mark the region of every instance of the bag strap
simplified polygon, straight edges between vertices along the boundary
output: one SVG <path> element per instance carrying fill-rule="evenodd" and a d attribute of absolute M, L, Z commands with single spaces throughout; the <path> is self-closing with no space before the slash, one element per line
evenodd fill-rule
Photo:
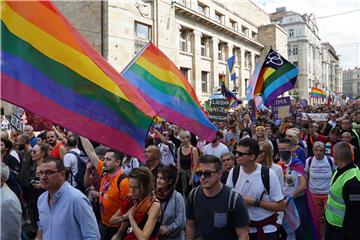
<path fill-rule="evenodd" d="M 122 173 L 118 178 L 117 182 L 117 186 L 120 194 L 120 187 L 121 181 L 125 179 L 126 177 L 127 179 L 127 175 L 124 173 Z"/>
<path fill-rule="evenodd" d="M 189 196 L 190 202 L 193 206 L 194 206 L 197 194 L 201 186 L 199 186 L 195 188 L 190 192 Z"/>
<path fill-rule="evenodd" d="M 269 195 L 270 193 L 270 170 L 269 168 L 265 166 L 261 166 L 261 178 L 267 194 Z"/>
<path fill-rule="evenodd" d="M 233 173 L 232 177 L 233 187 L 235 188 L 236 183 L 238 179 L 240 170 L 240 166 L 238 165 L 233 168 Z"/>
<path fill-rule="evenodd" d="M 326 158 L 331 168 L 332 173 L 333 171 L 333 163 L 330 157 L 331 156 L 326 155 Z"/>
<path fill-rule="evenodd" d="M 238 194 L 235 190 L 231 189 L 229 196 L 228 203 L 228 208 L 229 212 L 234 212 L 236 205 L 236 201 L 238 197 L 239 193 Z"/>

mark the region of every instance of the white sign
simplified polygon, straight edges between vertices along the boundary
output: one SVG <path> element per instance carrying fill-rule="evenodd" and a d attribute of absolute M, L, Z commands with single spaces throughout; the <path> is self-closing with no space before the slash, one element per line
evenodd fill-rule
<path fill-rule="evenodd" d="M 327 121 L 328 119 L 328 113 L 302 113 L 302 119 L 304 120 L 308 120 L 308 116 L 312 119 L 310 120 L 317 121 Z"/>

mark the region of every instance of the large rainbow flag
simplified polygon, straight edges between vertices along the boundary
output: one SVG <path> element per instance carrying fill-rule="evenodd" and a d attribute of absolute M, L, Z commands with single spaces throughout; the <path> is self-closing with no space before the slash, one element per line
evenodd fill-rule
<path fill-rule="evenodd" d="M 132 86 L 126 81 L 97 53 L 71 25 L 53 4 L 48 1 L 1 1 L 1 76 L 2 80 L 1 98 L 5 100 L 46 118 L 55 123 L 98 142 L 136 157 L 143 158 L 144 138 L 155 114 L 152 109 L 142 98 Z"/>
<path fill-rule="evenodd" d="M 295 65 L 290 63 L 278 53 L 271 49 L 270 50 L 266 57 L 262 66 L 256 83 L 254 92 L 254 96 L 260 96 L 263 98 L 263 102 L 266 107 L 269 107 L 276 98 L 287 91 L 293 88 L 297 80 L 298 70 Z"/>
<path fill-rule="evenodd" d="M 128 67 L 124 69 L 122 76 L 126 79 L 140 92 L 143 97 L 158 115 L 182 127 L 207 140 L 212 141 L 216 133 L 216 128 L 208 119 L 202 110 L 196 94 L 191 86 L 177 67 L 153 44 L 149 43 L 139 54 Z"/>
<path fill-rule="evenodd" d="M 310 97 L 315 98 L 326 98 L 326 92 L 318 88 L 314 87 L 311 88 Z"/>

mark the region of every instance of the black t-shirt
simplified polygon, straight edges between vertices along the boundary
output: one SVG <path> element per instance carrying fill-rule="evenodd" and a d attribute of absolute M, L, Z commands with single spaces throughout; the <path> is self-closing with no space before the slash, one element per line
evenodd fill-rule
<path fill-rule="evenodd" d="M 195 201 L 193 204 L 190 194 L 187 203 L 186 215 L 187 219 L 195 220 L 196 236 L 209 240 L 217 240 L 219 239 L 234 240 L 238 239 L 235 229 L 241 227 L 248 225 L 250 221 L 248 213 L 242 198 L 239 194 L 236 203 L 235 208 L 233 212 L 229 212 L 228 204 L 231 188 L 224 185 L 221 191 L 215 197 L 207 197 L 205 196 L 201 187 L 197 192 Z"/>

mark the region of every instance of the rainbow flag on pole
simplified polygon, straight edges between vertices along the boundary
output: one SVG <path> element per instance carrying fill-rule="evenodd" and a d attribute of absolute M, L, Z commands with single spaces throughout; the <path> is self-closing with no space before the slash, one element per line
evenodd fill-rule
<path fill-rule="evenodd" d="M 177 67 L 171 61 L 171 60 L 154 45 L 150 42 L 129 65 L 122 73 L 122 76 L 137 89 L 145 100 L 154 110 L 156 114 L 178 125 L 207 140 L 212 141 L 216 133 L 216 128 L 208 119 L 202 109 L 194 90 Z"/>
<path fill-rule="evenodd" d="M 50 1 L 1 1 L 1 75 L 2 81 L 1 98 L 50 120 L 55 123 L 98 142 L 136 157 L 143 159 L 144 139 L 155 115 L 154 111 L 142 98 L 132 86 L 119 75 L 115 69 L 110 66 L 96 50 L 89 45 L 71 25 Z"/>
<path fill-rule="evenodd" d="M 318 88 L 314 87 L 311 88 L 310 97 L 315 98 L 326 98 L 326 92 Z"/>
<path fill-rule="evenodd" d="M 263 102 L 266 107 L 269 107 L 276 98 L 287 91 L 293 88 L 297 80 L 298 70 L 295 65 L 290 63 L 278 53 L 271 49 L 266 57 L 262 66 L 256 83 L 254 92 L 254 96 L 260 96 L 263 98 Z"/>

